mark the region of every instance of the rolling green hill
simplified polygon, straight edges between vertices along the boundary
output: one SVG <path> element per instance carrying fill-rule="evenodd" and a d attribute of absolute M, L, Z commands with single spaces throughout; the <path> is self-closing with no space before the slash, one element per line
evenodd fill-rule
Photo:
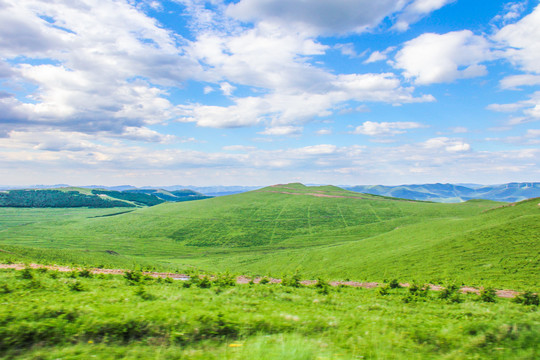
<path fill-rule="evenodd" d="M 307 276 L 314 277 L 321 275 L 337 279 L 352 278 L 378 281 L 397 276 L 400 280 L 439 281 L 452 280 L 506 287 L 520 288 L 538 286 L 540 238 L 540 210 L 537 200 L 526 201 L 513 206 L 500 207 L 500 203 L 478 200 L 457 204 L 419 202 L 351 192 L 333 186 L 307 187 L 300 184 L 288 184 L 264 188 L 246 193 L 192 202 L 168 203 L 111 216 L 91 217 L 78 216 L 60 220 L 56 218 L 3 227 L 0 231 L 0 249 L 4 245 L 49 249 L 57 253 L 63 251 L 71 257 L 98 254 L 102 263 L 108 251 L 159 266 L 193 266 L 214 271 L 229 269 L 240 273 L 259 274 L 278 274 L 299 269 Z M 11 215 L 31 218 L 31 209 L 20 209 Z M 12 247 L 10 251 L 16 255 L 17 249 Z"/>
<path fill-rule="evenodd" d="M 165 201 L 178 202 L 198 200 L 210 198 L 214 196 L 208 196 L 196 191 L 185 189 L 169 191 L 162 189 L 135 189 L 131 190 L 126 190 L 122 192 L 132 194 L 145 194 L 152 195 L 156 197 Z"/>

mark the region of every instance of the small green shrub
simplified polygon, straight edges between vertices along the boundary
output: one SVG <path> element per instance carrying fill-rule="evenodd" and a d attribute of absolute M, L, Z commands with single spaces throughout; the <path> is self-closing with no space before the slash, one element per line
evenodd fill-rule
<path fill-rule="evenodd" d="M 8 284 L 1 284 L 0 287 L 0 294 L 8 294 L 12 292 L 13 291 L 9 288 Z"/>
<path fill-rule="evenodd" d="M 219 275 L 214 281 L 215 285 L 219 287 L 231 287 L 236 285 L 236 278 L 231 274 L 227 271 L 226 272 Z"/>
<path fill-rule="evenodd" d="M 135 289 L 134 294 L 140 297 L 144 300 L 155 300 L 156 298 L 157 297 L 152 294 L 148 293 L 144 286 L 140 285 Z"/>
<path fill-rule="evenodd" d="M 263 285 L 266 284 L 267 284 L 271 281 L 266 277 L 262 277 L 264 278 L 260 279 L 259 284 Z"/>
<path fill-rule="evenodd" d="M 283 275 L 281 284 L 284 286 L 295 287 L 293 288 L 298 288 L 302 286 L 301 282 L 301 278 L 297 270 L 295 273 L 289 276 L 284 276 Z"/>
<path fill-rule="evenodd" d="M 490 288 L 485 288 L 481 290 L 479 295 L 479 299 L 484 302 L 488 302 L 492 303 L 496 302 L 496 293 L 494 289 Z"/>
<path fill-rule="evenodd" d="M 142 279 L 142 273 L 139 271 L 133 270 L 135 271 L 127 271 L 125 272 L 124 277 L 128 282 L 128 283 L 134 285 L 132 284 L 140 283 Z"/>
<path fill-rule="evenodd" d="M 52 279 L 57 279 L 59 275 L 58 272 L 59 271 L 51 271 L 53 272 L 49 272 L 49 277 Z"/>
<path fill-rule="evenodd" d="M 78 276 L 82 278 L 91 278 L 93 275 L 91 271 L 87 269 L 84 269 L 79 272 Z"/>
<path fill-rule="evenodd" d="M 329 283 L 320 277 L 317 279 L 317 283 L 315 284 L 315 288 L 317 288 L 317 292 L 323 294 L 327 295 L 330 292 L 331 286 Z"/>
<path fill-rule="evenodd" d="M 540 299 L 538 295 L 533 293 L 529 291 L 526 292 L 517 296 L 513 299 L 514 302 L 519 303 L 525 305 L 536 305 L 536 306 L 540 305 Z"/>
<path fill-rule="evenodd" d="M 42 274 L 47 273 L 48 269 L 45 267 L 39 267 L 37 270 L 38 273 Z"/>
<path fill-rule="evenodd" d="M 377 291 L 379 295 L 384 296 L 389 295 L 390 286 L 388 285 L 384 285 L 386 286 L 379 287 Z"/>
<path fill-rule="evenodd" d="M 21 278 L 26 280 L 30 280 L 34 278 L 34 274 L 32 269 L 29 267 L 25 267 L 22 271 L 21 269 L 20 276 Z"/>
<path fill-rule="evenodd" d="M 394 280 L 391 280 L 389 284 L 388 284 L 391 289 L 396 289 L 401 288 L 401 286 L 398 281 L 397 279 L 392 279 Z"/>
<path fill-rule="evenodd" d="M 71 291 L 80 292 L 86 290 L 81 282 L 77 280 L 77 281 L 69 283 L 68 286 Z"/>
<path fill-rule="evenodd" d="M 209 277 L 205 276 L 203 276 L 199 282 L 197 284 L 198 287 L 201 288 L 209 288 L 212 286 L 212 282 L 210 281 Z"/>

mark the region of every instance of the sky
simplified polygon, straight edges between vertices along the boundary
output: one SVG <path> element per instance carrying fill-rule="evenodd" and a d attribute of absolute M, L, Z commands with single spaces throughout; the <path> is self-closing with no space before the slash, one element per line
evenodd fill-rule
<path fill-rule="evenodd" d="M 464 0 L 139 0 L 0 0 L 0 185 L 56 184 L 157 186 L 162 185 L 266 185 L 292 182 L 344 185 L 433 183 L 437 182 L 490 184 L 540 181 L 540 1 Z"/>

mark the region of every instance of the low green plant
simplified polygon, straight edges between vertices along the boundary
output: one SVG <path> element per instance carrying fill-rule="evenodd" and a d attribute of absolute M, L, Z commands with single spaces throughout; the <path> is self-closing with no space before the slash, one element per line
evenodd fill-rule
<path fill-rule="evenodd" d="M 479 299 L 484 302 L 489 302 L 491 303 L 496 302 L 496 297 L 497 299 L 496 293 L 494 289 L 487 287 L 489 288 L 484 288 L 480 290 Z"/>
<path fill-rule="evenodd" d="M 85 287 L 83 285 L 80 281 L 76 280 L 77 281 L 71 282 L 68 285 L 68 286 L 70 290 L 76 292 L 80 292 L 85 291 Z"/>
<path fill-rule="evenodd" d="M 396 289 L 401 288 L 401 286 L 398 281 L 397 279 L 392 279 L 394 280 L 391 280 L 389 284 L 388 284 L 391 289 Z"/>
<path fill-rule="evenodd" d="M 130 271 L 129 270 L 125 272 L 124 277 L 128 282 L 130 284 L 137 284 L 141 282 L 142 278 L 142 274 L 141 272 L 136 270 Z"/>
<path fill-rule="evenodd" d="M 34 274 L 33 269 L 29 267 L 26 267 L 20 271 L 20 276 L 21 278 L 26 280 L 30 280 L 34 278 Z"/>
<path fill-rule="evenodd" d="M 157 297 L 152 294 L 148 293 L 147 289 L 142 285 L 140 285 L 135 289 L 134 294 L 144 300 L 155 300 L 156 298 Z"/>
<path fill-rule="evenodd" d="M 514 302 L 519 303 L 525 305 L 536 305 L 536 306 L 540 305 L 540 299 L 538 295 L 529 291 L 520 294 L 514 298 Z"/>
<path fill-rule="evenodd" d="M 284 286 L 287 286 L 297 288 L 302 286 L 301 281 L 301 277 L 298 271 L 296 271 L 291 275 L 286 275 L 282 277 L 282 282 L 280 283 Z"/>
<path fill-rule="evenodd" d="M 203 276 L 197 284 L 198 287 L 201 288 L 210 288 L 212 285 L 212 283 L 209 277 L 207 276 Z"/>
<path fill-rule="evenodd" d="M 232 287 L 236 285 L 236 277 L 227 271 L 225 272 L 220 274 L 215 278 L 214 283 L 216 286 L 225 288 L 226 287 Z"/>
<path fill-rule="evenodd" d="M 385 296 L 390 294 L 390 287 L 389 285 L 385 285 L 383 286 L 382 286 L 377 289 L 377 293 L 382 296 Z"/>
<path fill-rule="evenodd" d="M 88 269 L 84 269 L 79 272 L 78 276 L 82 278 L 91 278 L 93 276 L 92 272 Z"/>
<path fill-rule="evenodd" d="M 264 277 L 259 280 L 259 284 L 264 285 L 269 283 L 271 281 L 266 277 Z"/>
<path fill-rule="evenodd" d="M 4 283 L 0 285 L 0 294 L 8 294 L 12 292 L 12 289 L 8 286 L 9 285 Z"/>
<path fill-rule="evenodd" d="M 317 292 L 325 295 L 329 294 L 331 289 L 331 285 L 325 280 L 323 278 L 319 277 L 317 280 L 317 282 L 315 284 L 315 288 L 317 288 Z"/>

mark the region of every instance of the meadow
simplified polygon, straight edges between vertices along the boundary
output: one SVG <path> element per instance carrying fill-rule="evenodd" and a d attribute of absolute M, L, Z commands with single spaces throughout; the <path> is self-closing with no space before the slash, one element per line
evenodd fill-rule
<path fill-rule="evenodd" d="M 123 209 L 0 209 L 0 257 L 3 261 L 71 264 L 96 267 L 142 268 L 181 271 L 195 268 L 209 272 L 232 271 L 249 275 L 269 275 L 280 278 L 281 273 L 298 271 L 306 277 L 324 276 L 331 280 L 384 281 L 392 277 L 407 282 L 417 281 L 434 283 L 459 282 L 469 285 L 538 291 L 540 264 L 540 210 L 537 200 L 524 201 L 511 206 L 491 201 L 475 200 L 457 204 L 428 203 L 355 193 L 331 186 L 307 187 L 300 184 L 286 184 L 241 194 L 183 203 L 168 203 L 127 212 Z"/>
<path fill-rule="evenodd" d="M 219 274 L 211 281 L 207 278 L 188 282 L 144 276 L 137 272 L 131 272 L 126 275 L 93 275 L 86 271 L 62 273 L 45 269 L 16 271 L 0 269 L 0 357 L 6 359 L 225 359 L 520 359 L 535 359 L 540 355 L 540 314 L 537 306 L 528 302 L 494 298 L 490 295 L 460 294 L 456 291 L 440 292 L 399 288 L 368 289 L 344 287 L 330 288 L 323 279 L 313 286 L 299 286 L 292 276 L 285 284 L 255 284 L 235 285 L 230 274 Z"/>
<path fill-rule="evenodd" d="M 537 293 L 540 289 L 540 209 L 537 198 L 513 204 L 476 200 L 455 204 L 420 202 L 351 192 L 333 186 L 307 187 L 300 184 L 286 184 L 235 195 L 182 203 L 167 203 L 145 208 L 0 208 L 0 263 L 69 265 L 74 271 L 64 272 L 42 269 L 0 269 L 0 358 L 11 359 L 345 359 L 534 359 L 540 356 L 540 317 Z M 142 275 L 140 270 L 188 273 L 192 280 L 185 282 Z M 282 284 L 235 284 L 236 275 L 282 278 Z M 382 283 L 381 287 L 370 289 L 327 285 L 332 280 L 350 280 Z M 496 298 L 491 288 L 519 290 L 521 294 L 516 299 Z M 92 274 L 87 268 L 129 269 L 126 275 Z M 458 290 L 461 285 L 476 286 L 481 294 L 461 294 Z M 443 291 L 428 290 L 427 283 L 445 286 Z M 302 286 L 300 279 L 319 280 L 311 286 Z M 411 284 L 410 288 L 398 288 L 398 282 Z"/>

